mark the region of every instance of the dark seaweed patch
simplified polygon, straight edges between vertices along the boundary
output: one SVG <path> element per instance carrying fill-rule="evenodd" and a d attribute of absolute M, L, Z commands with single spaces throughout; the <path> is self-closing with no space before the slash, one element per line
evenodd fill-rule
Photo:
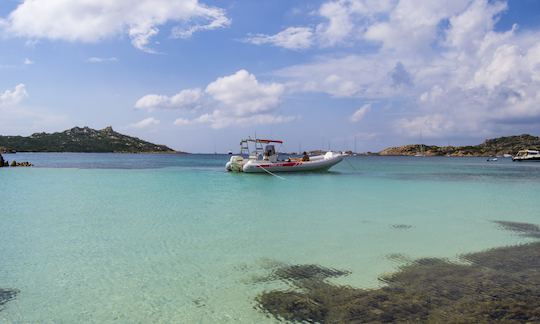
<path fill-rule="evenodd" d="M 271 276 L 273 280 L 282 280 L 290 284 L 292 290 L 280 290 L 264 292 L 255 299 L 262 310 L 281 320 L 329 323 L 355 322 L 384 323 L 390 322 L 405 323 L 483 323 L 500 322 L 511 323 L 540 322 L 540 242 L 516 246 L 497 248 L 482 252 L 466 254 L 461 258 L 469 264 L 457 264 L 444 259 L 434 258 L 423 258 L 401 267 L 399 271 L 379 278 L 385 285 L 378 289 L 367 290 L 332 284 L 325 279 L 349 274 L 348 272 L 314 265 L 287 265 L 273 271 Z M 522 234 L 535 237 L 539 227 L 506 222 L 498 224 L 512 230 L 519 229 Z"/>
<path fill-rule="evenodd" d="M 397 229 L 402 229 L 400 230 L 408 229 L 412 228 L 412 225 L 404 224 L 394 224 L 393 223 L 392 228 Z"/>
<path fill-rule="evenodd" d="M 19 290 L 15 289 L 8 289 L 0 288 L 0 310 L 1 310 L 3 305 L 9 301 L 14 299 L 17 295 L 19 292 Z"/>
<path fill-rule="evenodd" d="M 281 279 L 287 281 L 296 282 L 302 280 L 320 280 L 333 277 L 338 277 L 350 274 L 348 273 L 350 272 L 341 270 L 323 267 L 318 265 L 310 264 L 306 265 L 289 265 L 283 266 L 277 269 L 273 273 L 273 277 L 277 279 Z"/>
<path fill-rule="evenodd" d="M 521 234 L 522 236 L 534 238 L 540 238 L 540 226 L 535 224 L 519 222 L 503 221 L 492 221 L 505 230 L 516 232 Z"/>
<path fill-rule="evenodd" d="M 403 254 L 399 253 L 393 253 L 386 255 L 386 258 L 392 261 L 399 263 L 409 263 L 411 262 L 411 258 Z"/>

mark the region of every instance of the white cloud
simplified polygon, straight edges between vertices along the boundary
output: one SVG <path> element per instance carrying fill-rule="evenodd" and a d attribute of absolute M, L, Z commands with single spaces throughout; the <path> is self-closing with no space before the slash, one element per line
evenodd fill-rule
<path fill-rule="evenodd" d="M 381 0 L 377 1 L 369 0 L 331 0 L 323 3 L 315 14 L 323 21 L 313 26 L 305 26 L 289 27 L 274 35 L 256 34 L 247 38 L 248 42 L 258 45 L 268 44 L 294 50 L 305 49 L 317 45 L 321 47 L 329 47 L 339 45 L 346 44 L 350 41 L 358 40 L 369 22 L 374 20 L 378 16 L 388 13 L 395 5 L 398 0 Z"/>
<path fill-rule="evenodd" d="M 263 113 L 271 110 L 279 105 L 281 97 L 284 91 L 284 85 L 277 83 L 259 83 L 254 75 L 245 70 L 240 70 L 234 74 L 219 78 L 207 86 L 205 91 L 215 100 L 227 107 L 229 112 L 237 116 L 245 116 L 251 114 Z"/>
<path fill-rule="evenodd" d="M 371 104 L 366 104 L 364 105 L 353 113 L 350 118 L 350 121 L 355 123 L 360 121 L 364 118 L 367 113 L 371 111 Z"/>
<path fill-rule="evenodd" d="M 254 75 L 245 70 L 240 70 L 233 74 L 218 78 L 206 86 L 204 91 L 198 88 L 192 89 L 185 89 L 173 96 L 151 94 L 141 97 L 135 104 L 135 108 L 151 110 L 161 108 L 199 108 L 203 111 L 199 116 L 190 118 L 181 117 L 175 120 L 174 124 L 180 126 L 195 124 L 207 124 L 214 128 L 222 128 L 237 125 L 262 124 L 272 124 L 290 122 L 296 118 L 292 116 L 284 116 L 274 113 L 281 101 L 282 96 L 285 90 L 285 85 L 278 83 L 260 83 Z M 191 109 L 186 112 L 192 114 L 195 110 Z"/>
<path fill-rule="evenodd" d="M 67 116 L 60 115 L 45 111 L 35 107 L 31 108 L 23 106 L 24 99 L 28 97 L 28 93 L 24 84 L 19 84 L 12 89 L 7 89 L 0 93 L 0 129 L 3 134 L 18 134 L 29 131 L 42 131 L 49 127 L 66 126 Z"/>
<path fill-rule="evenodd" d="M 215 29 L 229 26 L 230 21 L 223 9 L 202 4 L 197 0 L 117 0 L 113 1 L 105 0 L 82 1 L 62 0 L 25 0 L 3 20 L 1 26 L 9 35 L 31 39 L 44 39 L 89 42 L 95 42 L 118 35 L 127 34 L 136 48 L 150 52 L 154 52 L 149 46 L 151 38 L 159 33 L 159 28 L 170 22 L 180 24 L 172 30 L 173 37 L 181 37 L 185 38 L 198 31 Z"/>
<path fill-rule="evenodd" d="M 2 93 L 0 93 L 0 108 L 3 107 L 7 107 L 14 106 L 18 104 L 24 99 L 28 96 L 25 85 L 23 84 L 17 84 L 19 85 L 15 86 L 13 90 L 6 90 Z"/>
<path fill-rule="evenodd" d="M 322 41 L 323 45 L 327 46 L 331 46 L 342 41 L 347 36 L 351 33 L 354 27 L 354 24 L 351 20 L 351 15 L 349 6 L 350 2 L 346 1 L 330 1 L 321 5 L 319 11 L 319 15 L 327 19 L 327 22 L 319 24 L 317 27 L 317 32 L 319 37 Z"/>
<path fill-rule="evenodd" d="M 151 127 L 159 124 L 160 122 L 159 120 L 154 118 L 155 117 L 149 117 L 137 122 L 130 125 L 130 126 L 134 128 L 142 129 Z"/>
<path fill-rule="evenodd" d="M 274 35 L 258 34 L 249 36 L 246 40 L 247 42 L 258 45 L 266 44 L 270 44 L 275 46 L 282 47 L 287 49 L 298 50 L 305 49 L 311 47 L 313 42 L 313 32 L 311 28 L 307 27 L 290 27 Z"/>
<path fill-rule="evenodd" d="M 177 26 L 173 28 L 172 37 L 186 39 L 191 37 L 194 33 L 202 31 L 206 31 L 221 28 L 227 27 L 231 24 L 231 20 L 227 17 L 224 10 L 213 7 L 209 7 L 202 5 L 196 8 L 196 19 L 204 21 L 206 20 L 208 22 L 206 24 L 202 23 L 196 23 L 184 24 L 184 26 Z"/>
<path fill-rule="evenodd" d="M 35 62 L 29 59 L 30 58 L 25 58 L 23 62 L 24 65 L 31 65 L 35 63 Z"/>
<path fill-rule="evenodd" d="M 327 46 L 355 41 L 364 43 L 369 42 L 376 47 L 364 53 L 321 56 L 310 62 L 287 67 L 274 72 L 275 76 L 280 77 L 290 92 L 323 92 L 335 97 L 358 98 L 364 100 L 377 100 L 396 112 L 387 119 L 393 131 L 400 130 L 402 134 L 417 137 L 422 128 L 425 137 L 472 136 L 488 136 L 503 129 L 513 133 L 521 126 L 525 130 L 531 123 L 540 126 L 540 30 L 520 30 L 516 26 L 506 31 L 496 31 L 495 26 L 498 18 L 507 8 L 506 2 L 482 0 L 432 1 L 396 0 L 383 10 L 359 10 L 353 12 L 352 1 L 328 1 L 320 8 L 331 17 L 346 17 L 333 21 L 330 17 L 316 33 L 320 40 L 323 30 L 333 35 L 335 42 L 328 42 Z"/>
<path fill-rule="evenodd" d="M 226 111 L 214 110 L 213 112 L 204 114 L 192 119 L 179 118 L 174 121 L 174 125 L 181 126 L 197 124 L 207 124 L 216 129 L 226 128 L 232 126 L 250 126 L 259 125 L 278 124 L 287 123 L 296 120 L 296 116 L 288 116 L 268 114 L 258 114 L 240 117 L 228 115 Z"/>
<path fill-rule="evenodd" d="M 449 46 L 465 51 L 477 50 L 479 45 L 483 40 L 487 33 L 493 30 L 497 16 L 507 8 L 506 2 L 495 2 L 490 4 L 486 1 L 473 1 L 466 10 L 450 18 L 450 28 L 447 33 L 446 41 Z"/>
<path fill-rule="evenodd" d="M 89 57 L 87 60 L 88 63 L 101 63 L 112 62 L 116 62 L 119 60 L 115 57 Z"/>
<path fill-rule="evenodd" d="M 390 97 L 403 90 L 402 88 L 397 88 L 393 86 L 391 75 L 396 63 L 395 61 L 385 55 L 350 55 L 338 58 L 333 57 L 323 58 L 317 60 L 309 63 L 292 66 L 276 71 L 275 75 L 289 80 L 287 84 L 291 91 L 298 91 L 321 92 L 327 93 L 335 97 L 352 97 L 373 98 Z"/>
<path fill-rule="evenodd" d="M 158 109 L 193 109 L 199 107 L 203 98 L 203 91 L 199 88 L 194 88 L 192 89 L 185 89 L 172 96 L 152 94 L 146 95 L 137 100 L 135 107 L 139 109 L 153 110 Z"/>
<path fill-rule="evenodd" d="M 188 125 L 192 123 L 193 122 L 189 120 L 184 118 L 178 118 L 172 123 L 175 125 L 179 126 Z"/>

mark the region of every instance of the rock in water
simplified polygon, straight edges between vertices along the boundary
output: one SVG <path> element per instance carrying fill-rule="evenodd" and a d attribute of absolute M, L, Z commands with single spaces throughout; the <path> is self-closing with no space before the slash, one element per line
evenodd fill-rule
<path fill-rule="evenodd" d="M 0 153 L 0 167 L 3 167 L 4 165 L 4 159 L 2 155 Z"/>
<path fill-rule="evenodd" d="M 10 289 L 0 288 L 0 310 L 1 310 L 3 305 L 9 301 L 15 298 L 19 292 L 19 290 L 15 289 Z"/>
<path fill-rule="evenodd" d="M 22 162 L 18 162 L 14 160 L 9 164 L 10 167 L 29 167 L 33 166 L 33 164 L 29 162 L 26 161 Z M 5 166 L 8 166 L 7 160 Z"/>

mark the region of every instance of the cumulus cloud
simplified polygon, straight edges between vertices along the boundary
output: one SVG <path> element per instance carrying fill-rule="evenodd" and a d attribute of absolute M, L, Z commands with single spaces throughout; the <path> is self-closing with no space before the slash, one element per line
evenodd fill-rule
<path fill-rule="evenodd" d="M 155 117 L 149 117 L 137 122 L 130 125 L 131 127 L 139 129 L 143 129 L 147 128 L 160 124 L 160 122 L 159 120 L 154 118 Z"/>
<path fill-rule="evenodd" d="M 367 113 L 371 111 L 371 104 L 366 104 L 364 105 L 353 113 L 350 118 L 350 121 L 355 123 L 360 121 L 364 118 Z"/>
<path fill-rule="evenodd" d="M 35 62 L 29 59 L 30 58 L 25 58 L 23 62 L 24 65 L 31 65 L 35 63 Z"/>
<path fill-rule="evenodd" d="M 516 25 L 507 31 L 498 31 L 495 27 L 500 16 L 508 7 L 507 2 L 482 0 L 432 1 L 399 0 L 388 2 L 384 9 L 353 9 L 354 1 L 326 1 L 319 9 L 330 17 L 346 17 L 333 21 L 329 18 L 316 32 L 319 38 L 322 32 L 329 33 L 339 42 L 328 42 L 328 46 L 344 41 L 368 42 L 374 46 L 372 51 L 339 56 L 320 56 L 313 61 L 280 69 L 273 74 L 282 78 L 290 91 L 303 92 L 323 92 L 335 97 L 358 98 L 364 100 L 379 100 L 388 107 L 404 112 L 405 116 L 394 115 L 392 127 L 407 135 L 416 136 L 422 131 L 426 137 L 436 137 L 443 138 L 457 134 L 461 136 L 487 136 L 502 129 L 515 133 L 517 124 L 528 125 L 535 123 L 540 126 L 540 30 L 520 30 Z"/>
<path fill-rule="evenodd" d="M 202 109 L 202 114 L 196 117 L 188 118 L 182 117 L 175 120 L 174 124 L 180 126 L 196 124 L 207 124 L 214 128 L 222 128 L 235 125 L 264 124 L 272 124 L 290 122 L 296 118 L 292 116 L 283 116 L 275 113 L 286 87 L 282 84 L 273 82 L 267 83 L 259 82 L 255 76 L 247 71 L 242 69 L 231 75 L 220 77 L 207 85 L 204 91 L 198 88 L 192 89 L 185 89 L 173 96 L 151 94 L 141 97 L 135 104 L 136 108 L 149 110 L 163 108 L 173 108 L 196 107 Z M 193 113 L 193 109 L 187 111 Z"/>
<path fill-rule="evenodd" d="M 316 13 L 321 22 L 313 26 L 305 26 L 289 27 L 274 35 L 256 34 L 247 38 L 248 42 L 258 45 L 268 44 L 294 50 L 305 49 L 316 45 L 320 47 L 328 47 L 350 43 L 351 40 L 358 40 L 369 22 L 374 20 L 375 18 L 388 12 L 394 7 L 397 0 L 381 0 L 377 1 L 369 0 L 331 0 L 323 3 Z"/>
<path fill-rule="evenodd" d="M 0 107 L 5 107 L 14 106 L 18 104 L 24 99 L 28 96 L 25 85 L 23 84 L 17 84 L 19 85 L 15 86 L 13 90 L 5 90 L 4 92 L 0 93 Z"/>
<path fill-rule="evenodd" d="M 230 20 L 223 9 L 216 7 L 204 5 L 197 0 L 144 0 L 140 1 L 126 0 L 111 1 L 107 0 L 81 1 L 61 0 L 25 0 L 2 21 L 0 26 L 8 35 L 33 39 L 44 39 L 89 42 L 95 42 L 118 35 L 127 34 L 136 48 L 149 52 L 153 52 L 149 45 L 151 38 L 160 32 L 159 28 L 169 22 L 178 24 L 172 31 L 173 37 L 188 38 L 196 31 L 210 30 L 229 26 Z"/>
<path fill-rule="evenodd" d="M 259 83 L 254 75 L 245 70 L 240 70 L 234 74 L 219 78 L 207 86 L 205 91 L 215 100 L 227 107 L 229 112 L 237 116 L 243 116 L 267 112 L 279 105 L 281 97 L 285 89 L 283 85 L 278 83 Z"/>
<path fill-rule="evenodd" d="M 313 32 L 311 28 L 307 27 L 290 27 L 274 35 L 257 34 L 249 36 L 245 41 L 257 45 L 268 44 L 293 50 L 299 50 L 308 48 L 312 46 L 313 40 Z"/>
<path fill-rule="evenodd" d="M 192 89 L 185 89 L 172 96 L 149 94 L 142 97 L 135 102 L 135 107 L 139 109 L 153 110 L 162 108 L 169 109 L 192 109 L 196 108 L 200 105 L 203 98 L 203 91 L 199 88 L 194 88 Z"/>

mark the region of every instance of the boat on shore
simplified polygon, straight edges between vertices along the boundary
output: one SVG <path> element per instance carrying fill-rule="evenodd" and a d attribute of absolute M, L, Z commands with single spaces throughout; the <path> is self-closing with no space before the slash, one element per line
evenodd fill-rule
<path fill-rule="evenodd" d="M 249 139 L 243 139 L 240 143 L 240 155 L 233 155 L 225 166 L 227 171 L 251 173 L 264 173 L 285 172 L 326 171 L 343 160 L 345 154 L 329 151 L 323 154 L 312 156 L 305 155 L 299 158 L 289 157 L 279 161 L 279 155 L 275 148 L 275 144 L 281 144 L 284 142 L 279 140 L 259 139 Z M 250 151 L 250 144 L 254 144 L 254 150 Z"/>
<path fill-rule="evenodd" d="M 540 151 L 536 150 L 520 150 L 512 159 L 512 160 L 517 162 L 528 161 L 533 161 L 540 162 Z"/>

